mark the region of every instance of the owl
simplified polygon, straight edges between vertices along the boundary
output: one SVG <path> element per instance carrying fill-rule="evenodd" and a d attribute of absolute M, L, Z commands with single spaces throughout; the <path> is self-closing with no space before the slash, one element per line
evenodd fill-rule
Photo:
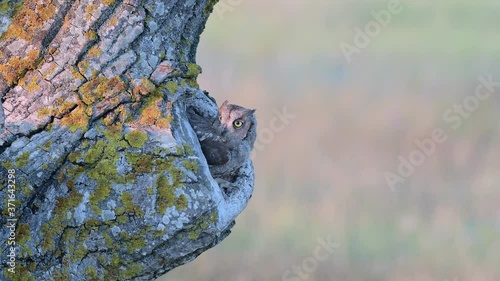
<path fill-rule="evenodd" d="M 222 179 L 226 181 L 232 182 L 238 170 L 249 156 L 256 139 L 256 123 L 255 110 L 228 103 L 226 100 L 220 107 L 216 118 L 209 118 L 201 116 L 194 111 L 188 111 L 188 118 L 200 142 L 201 148 L 209 166 L 210 171 L 214 179 Z"/>

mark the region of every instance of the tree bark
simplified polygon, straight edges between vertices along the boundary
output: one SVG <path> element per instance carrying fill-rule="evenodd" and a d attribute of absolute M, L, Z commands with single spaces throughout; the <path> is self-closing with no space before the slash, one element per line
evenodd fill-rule
<path fill-rule="evenodd" d="M 198 141 L 187 119 L 186 108 L 193 107 L 206 116 L 216 116 L 218 106 L 199 88 L 196 79 L 201 69 L 195 62 L 196 48 L 207 19 L 217 0 L 146 0 L 142 1 L 96 0 L 55 0 L 49 1 L 19 0 L 0 2 L 0 147 L 1 261 L 0 280 L 151 280 L 178 266 L 188 262 L 227 237 L 237 215 L 245 208 L 253 190 L 253 168 L 249 159 L 234 184 L 238 187 L 234 193 L 226 194 L 212 178 Z"/>

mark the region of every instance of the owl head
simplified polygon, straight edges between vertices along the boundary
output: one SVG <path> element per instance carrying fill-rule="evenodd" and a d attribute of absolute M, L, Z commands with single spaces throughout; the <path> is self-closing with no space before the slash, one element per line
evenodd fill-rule
<path fill-rule="evenodd" d="M 227 103 L 229 101 L 225 101 L 219 108 L 219 121 L 223 128 L 225 132 L 242 140 L 246 138 L 249 131 L 256 122 L 255 116 L 254 115 L 255 109 L 249 109 L 236 105 Z"/>

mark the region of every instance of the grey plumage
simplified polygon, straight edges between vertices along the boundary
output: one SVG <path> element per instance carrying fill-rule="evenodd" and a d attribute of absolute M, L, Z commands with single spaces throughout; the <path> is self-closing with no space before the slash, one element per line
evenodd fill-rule
<path fill-rule="evenodd" d="M 235 174 L 244 162 L 249 156 L 256 138 L 256 125 L 255 110 L 249 109 L 236 105 L 230 104 L 226 101 L 220 106 L 218 114 L 216 118 L 209 118 L 201 116 L 196 112 L 192 110 L 188 111 L 189 120 L 196 133 L 201 145 L 202 150 L 209 165 L 212 176 L 216 179 L 223 179 L 230 182 L 234 179 Z"/>

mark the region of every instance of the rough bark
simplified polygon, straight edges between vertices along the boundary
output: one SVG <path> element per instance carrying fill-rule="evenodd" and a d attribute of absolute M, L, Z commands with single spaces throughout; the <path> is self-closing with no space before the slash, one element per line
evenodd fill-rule
<path fill-rule="evenodd" d="M 197 87 L 196 79 L 201 70 L 195 63 L 196 48 L 205 23 L 217 0 L 146 0 L 142 1 L 94 0 L 62 0 L 44 1 L 27 0 L 23 1 L 1 1 L 0 6 L 0 152 L 1 256 L 0 280 L 151 280 L 178 266 L 189 262 L 227 236 L 236 216 L 245 208 L 253 189 L 253 168 L 249 159 L 235 184 L 239 188 L 232 194 L 225 194 L 211 176 L 197 139 L 186 117 L 186 107 L 194 107 L 203 114 L 213 116 L 217 110 L 215 103 Z M 15 241 L 15 274 L 10 271 L 12 264 L 7 263 L 11 248 L 8 241 Z"/>

